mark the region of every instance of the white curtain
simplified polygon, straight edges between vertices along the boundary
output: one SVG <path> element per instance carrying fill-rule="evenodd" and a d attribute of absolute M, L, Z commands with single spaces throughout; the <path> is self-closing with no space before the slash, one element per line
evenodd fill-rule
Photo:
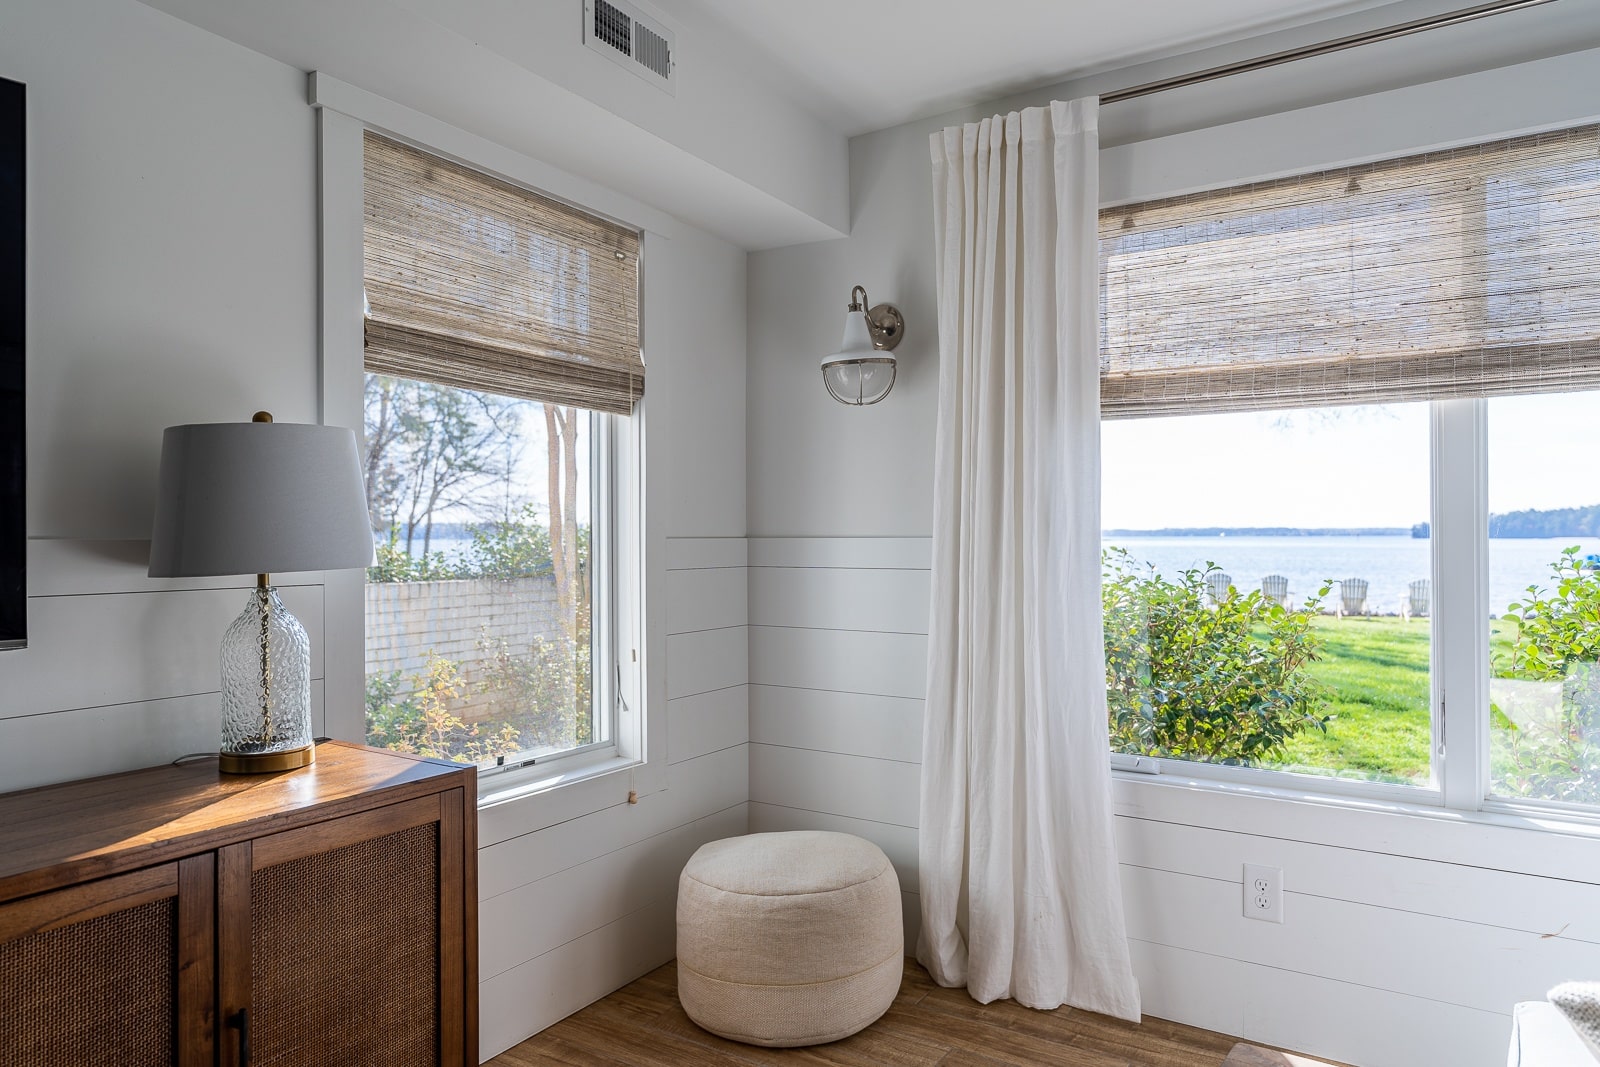
<path fill-rule="evenodd" d="M 1140 998 L 1129 960 L 1112 826 L 1101 611 L 1097 268 L 1097 102 L 1091 97 L 946 129 L 932 137 L 940 354 L 931 619 L 921 798 L 920 885 L 923 921 L 917 956 L 941 985 L 964 986 L 981 1003 L 1007 997 L 1043 1010 L 1066 1004 L 1137 1021 Z"/>

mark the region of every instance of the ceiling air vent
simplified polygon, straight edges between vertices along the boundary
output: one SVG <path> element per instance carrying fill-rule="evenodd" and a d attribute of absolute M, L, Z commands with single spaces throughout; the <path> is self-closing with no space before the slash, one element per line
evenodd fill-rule
<path fill-rule="evenodd" d="M 675 33 L 659 19 L 647 14 L 638 6 L 625 0 L 583 0 L 584 42 L 586 46 L 668 93 L 675 95 L 674 59 Z"/>

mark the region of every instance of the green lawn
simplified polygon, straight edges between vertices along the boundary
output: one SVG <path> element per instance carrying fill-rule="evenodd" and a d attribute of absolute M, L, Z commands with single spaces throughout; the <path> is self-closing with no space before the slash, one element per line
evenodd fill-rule
<path fill-rule="evenodd" d="M 1351 775 L 1381 780 L 1411 782 L 1426 781 L 1429 775 L 1430 731 L 1430 626 L 1427 620 L 1404 622 L 1398 618 L 1368 617 L 1338 619 L 1322 617 L 1312 623 L 1323 644 L 1322 657 L 1309 668 L 1313 678 L 1325 687 L 1327 702 L 1322 713 L 1333 716 L 1326 731 L 1307 730 L 1290 741 L 1279 764 L 1314 773 Z"/>
<path fill-rule="evenodd" d="M 1310 674 L 1325 687 L 1327 701 L 1322 714 L 1333 715 L 1326 732 L 1308 729 L 1291 740 L 1276 765 L 1311 773 L 1332 774 L 1406 783 L 1423 783 L 1428 779 L 1430 763 L 1430 620 L 1403 621 L 1395 617 L 1318 618 L 1312 623 L 1324 646 L 1319 660 L 1310 666 Z M 1496 656 L 1510 643 L 1499 623 L 1492 623 L 1491 647 Z"/>

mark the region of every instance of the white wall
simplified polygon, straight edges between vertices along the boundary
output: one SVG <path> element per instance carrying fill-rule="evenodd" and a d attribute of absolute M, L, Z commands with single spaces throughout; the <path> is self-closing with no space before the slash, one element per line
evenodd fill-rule
<path fill-rule="evenodd" d="M 580 0 L 507 3 L 497 0 L 276 0 L 145 0 L 151 5 L 302 70 L 329 70 L 345 81 L 637 198 L 745 247 L 766 247 L 841 235 L 847 218 L 846 143 L 844 136 L 762 78 L 758 61 L 713 16 L 690 5 L 675 5 L 677 93 L 669 95 L 582 45 Z"/>
<path fill-rule="evenodd" d="M 847 240 L 754 253 L 750 261 L 749 430 L 751 829 L 842 828 L 879 842 L 897 865 L 909 907 L 916 907 L 916 846 L 937 366 L 927 134 L 988 109 L 885 130 L 852 141 L 852 234 Z M 1334 806 L 1283 794 L 1200 791 L 1182 780 L 1128 775 L 1116 781 L 1121 876 L 1145 1012 L 1367 1067 L 1446 1063 L 1482 1067 L 1503 1062 L 1512 1003 L 1541 996 L 1552 983 L 1600 969 L 1600 838 L 1450 815 L 1406 813 L 1379 805 Z M 1359 99 L 1363 80 L 1405 85 L 1381 56 L 1343 56 L 1344 83 L 1289 115 L 1273 114 L 1272 99 L 1296 100 L 1303 86 L 1288 72 L 1242 96 L 1237 86 L 1219 88 L 1209 107 L 1191 92 L 1174 104 L 1183 119 L 1163 128 L 1160 105 L 1145 101 L 1134 120 L 1106 108 L 1102 184 L 1107 200 L 1186 189 L 1590 118 L 1600 112 L 1600 52 L 1496 71 L 1486 53 L 1522 59 L 1531 39 L 1508 31 L 1518 25 L 1491 19 L 1458 68 L 1485 74 Z M 906 311 L 908 326 L 896 391 L 880 406 L 851 411 L 826 399 L 814 360 L 835 343 L 841 303 L 856 282 Z M 1241 867 L 1247 860 L 1285 869 L 1286 921 L 1281 927 L 1242 918 Z M 1554 45 L 1542 26 L 1544 55 L 1594 42 L 1594 8 L 1584 31 Z M 1093 80 L 1005 102 L 1008 108 L 1094 90 Z M 1437 53 L 1419 67 L 1439 76 Z"/>
<path fill-rule="evenodd" d="M 1101 92 L 1458 6 L 1450 0 L 1412 1 L 1250 41 L 1101 74 L 855 138 L 850 142 L 851 226 L 849 238 L 757 252 L 750 256 L 749 531 L 752 536 L 924 535 L 930 526 L 937 369 L 929 135 L 946 125 L 1016 108 Z M 1249 153 L 1264 175 L 1471 138 L 1473 129 L 1505 129 L 1593 114 L 1592 65 L 1575 56 L 1551 69 L 1493 78 L 1469 100 L 1444 77 L 1600 46 L 1600 6 L 1553 5 L 1112 106 L 1101 111 L 1102 194 L 1106 202 L 1229 182 Z M 875 407 L 853 411 L 816 395 L 817 360 L 836 349 L 844 311 L 853 284 L 864 284 L 872 300 L 897 303 L 908 319 L 894 394 Z M 1326 103 L 1413 84 L 1426 100 L 1402 116 L 1382 96 L 1329 113 L 1313 110 Z"/>
<path fill-rule="evenodd" d="M 1451 816 L 1398 815 L 1379 806 L 1340 811 L 1288 797 L 1199 795 L 1185 781 L 1127 776 L 1116 782 L 1117 836 L 1132 952 L 1146 1013 L 1366 1067 L 1503 1063 L 1511 1005 L 1600 966 L 1600 841 L 1525 829 L 1479 825 Z M 917 833 L 930 547 L 928 538 L 750 538 L 750 830 L 829 829 L 861 835 L 884 848 L 901 878 L 909 945 L 918 927 Z M 1281 927 L 1242 918 L 1241 873 L 1246 861 L 1284 869 L 1286 921 Z"/>
<path fill-rule="evenodd" d="M 245 418 L 261 407 L 288 421 L 316 421 L 319 414 L 318 132 L 304 73 L 130 0 L 14 0 L 0 9 L 0 75 L 27 82 L 29 111 L 28 384 L 30 647 L 0 655 L 0 791 L 158 763 L 217 747 L 217 650 L 222 630 L 244 604 L 246 581 L 150 579 L 144 573 L 161 429 L 172 423 Z M 625 782 L 582 783 L 486 808 L 480 818 L 483 1050 L 491 1054 L 671 957 L 675 873 L 698 842 L 744 830 L 747 796 L 743 564 L 745 255 L 740 248 L 662 215 L 646 263 L 648 545 L 652 590 L 647 714 L 664 723 L 631 806 Z M 318 574 L 279 576 L 287 603 L 311 632 L 318 732 L 350 715 L 323 715 L 323 680 L 361 667 L 323 660 L 361 650 L 324 632 L 335 585 Z M 563 195 L 584 187 L 582 176 L 564 175 Z M 596 188 L 609 209 L 620 199 Z"/>
<path fill-rule="evenodd" d="M 750 543 L 750 823 L 752 832 L 825 828 L 855 834 L 879 844 L 894 865 L 901 884 L 908 954 L 914 954 L 919 920 L 917 834 L 930 558 L 928 538 L 751 538 Z"/>
<path fill-rule="evenodd" d="M 0 11 L 0 74 L 27 83 L 29 136 L 27 438 L 30 562 L 29 648 L 0 657 L 0 788 L 16 788 L 147 764 L 215 747 L 219 633 L 245 603 L 245 580 L 152 581 L 143 577 L 161 429 L 173 423 L 243 418 L 264 407 L 285 421 L 312 421 L 316 414 L 314 122 L 299 73 L 130 2 L 56 4 L 23 1 Z M 288 601 L 320 650 L 322 593 L 319 576 L 287 577 Z M 322 661 L 314 655 L 313 686 L 320 731 Z"/>
<path fill-rule="evenodd" d="M 581 792 L 547 798 L 533 809 L 508 805 L 485 808 L 480 819 L 481 1049 L 486 1059 L 675 956 L 675 906 L 678 875 L 694 850 L 705 842 L 746 832 L 748 785 L 744 539 L 691 537 L 670 539 L 667 548 L 667 770 L 665 787 L 628 805 L 623 794 L 597 804 Z"/>
<path fill-rule="evenodd" d="M 743 525 L 744 253 L 684 226 L 664 241 L 648 240 L 645 287 L 649 509 L 646 524 L 652 626 L 647 637 L 649 662 L 665 665 L 646 680 L 650 717 L 666 719 L 647 774 L 630 775 L 639 803 L 626 804 L 626 786 L 601 780 L 485 808 L 480 815 L 481 1049 L 487 1058 L 674 957 L 677 875 L 700 843 L 746 832 L 748 799 L 746 606 Z"/>

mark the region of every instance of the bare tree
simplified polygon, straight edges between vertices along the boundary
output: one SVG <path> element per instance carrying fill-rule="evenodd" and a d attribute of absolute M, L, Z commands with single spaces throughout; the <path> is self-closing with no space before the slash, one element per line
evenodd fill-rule
<path fill-rule="evenodd" d="M 547 480 L 550 515 L 549 530 L 552 564 L 559 613 L 569 637 L 575 642 L 582 620 L 587 618 L 589 589 L 579 567 L 579 524 L 577 510 L 577 455 L 580 415 L 578 408 L 544 404 L 543 408 L 547 434 Z"/>
<path fill-rule="evenodd" d="M 366 498 L 370 524 L 376 534 L 392 528 L 400 488 L 394 455 L 400 435 L 399 421 L 396 414 L 396 395 L 401 385 L 397 379 L 368 373 L 364 387 L 364 446 Z"/>
<path fill-rule="evenodd" d="M 441 385 L 368 375 L 366 386 L 366 459 L 369 513 L 376 531 L 393 529 L 403 524 L 406 553 L 411 554 L 420 532 L 422 554 L 430 552 L 436 516 L 449 508 L 506 496 L 496 490 L 500 482 L 509 479 L 521 427 L 514 400 Z"/>

